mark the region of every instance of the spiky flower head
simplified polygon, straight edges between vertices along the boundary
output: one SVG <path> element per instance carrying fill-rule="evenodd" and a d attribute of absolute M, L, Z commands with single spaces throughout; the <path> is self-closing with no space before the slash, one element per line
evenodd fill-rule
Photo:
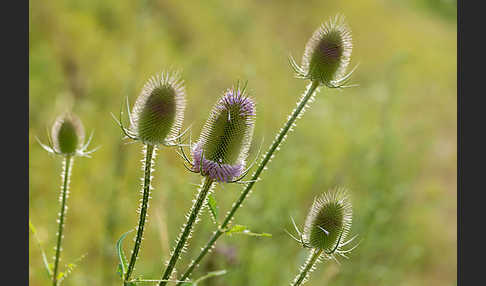
<path fill-rule="evenodd" d="M 339 14 L 319 27 L 308 41 L 306 45 L 301 67 L 299 67 L 293 62 L 294 68 L 300 77 L 316 81 L 329 87 L 338 87 L 342 85 L 344 81 L 348 78 L 350 74 L 346 75 L 345 72 L 350 60 L 352 49 L 352 38 L 350 30 L 344 21 L 344 17 Z"/>
<path fill-rule="evenodd" d="M 58 116 L 53 125 L 51 131 L 51 135 L 53 146 L 53 150 L 57 153 L 64 155 L 73 155 L 82 148 L 84 142 L 84 138 L 85 134 L 83 125 L 79 118 L 75 115 L 71 113 L 65 113 L 59 116 Z"/>
<path fill-rule="evenodd" d="M 306 219 L 304 229 L 304 233 L 303 237 L 305 244 L 313 248 L 322 249 L 328 253 L 333 253 L 341 246 L 345 244 L 344 241 L 350 229 L 352 220 L 352 207 L 347 195 L 346 189 L 338 188 L 336 190 L 325 193 L 315 199 Z"/>
<path fill-rule="evenodd" d="M 185 90 L 182 82 L 177 73 L 172 73 L 167 72 L 151 77 L 144 86 L 132 109 L 130 130 L 138 140 L 140 140 L 145 144 L 155 145 L 160 144 L 167 144 L 172 141 L 177 137 L 181 129 L 184 115 L 185 103 Z"/>
<path fill-rule="evenodd" d="M 255 104 L 253 100 L 245 94 L 245 89 L 238 86 L 225 91 L 219 101 L 214 105 L 209 117 L 204 126 L 199 139 L 192 149 L 193 163 L 193 170 L 207 176 L 216 181 L 223 182 L 230 182 L 242 174 L 245 167 L 245 163 L 251 143 L 254 127 L 254 120 L 256 112 Z"/>

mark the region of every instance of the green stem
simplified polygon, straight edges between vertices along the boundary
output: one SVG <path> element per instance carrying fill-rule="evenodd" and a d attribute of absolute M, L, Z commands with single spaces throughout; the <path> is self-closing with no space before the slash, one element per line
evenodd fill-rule
<path fill-rule="evenodd" d="M 303 282 L 310 273 L 312 270 L 315 263 L 316 262 L 323 251 L 323 249 L 313 249 L 309 255 L 309 256 L 305 264 L 301 269 L 301 272 L 297 275 L 295 279 L 291 285 L 293 286 L 297 286 L 303 283 Z"/>
<path fill-rule="evenodd" d="M 57 286 L 58 282 L 58 269 L 61 251 L 62 251 L 61 247 L 63 235 L 64 225 L 65 216 L 67 211 L 66 208 L 66 203 L 68 196 L 69 190 L 69 182 L 73 157 L 69 156 L 65 156 L 63 163 L 63 174 L 62 178 L 63 182 L 60 199 L 61 206 L 61 210 L 59 214 L 58 227 L 57 238 L 56 251 L 54 264 L 53 277 L 52 275 L 53 282 L 53 286 Z"/>
<path fill-rule="evenodd" d="M 296 109 L 294 109 L 288 120 L 278 134 L 267 152 L 252 177 L 227 215 L 219 229 L 215 231 L 206 245 L 195 260 L 193 260 L 187 270 L 183 274 L 180 280 L 183 281 L 189 276 L 202 259 L 213 247 L 218 238 L 222 235 L 229 224 L 238 208 L 240 207 L 267 164 L 272 158 L 274 153 L 285 138 L 287 134 L 298 118 L 311 98 L 314 92 L 317 88 L 319 84 L 315 81 L 310 84 L 306 92 L 298 104 Z M 178 283 L 177 285 L 182 285 L 182 283 Z"/>
<path fill-rule="evenodd" d="M 178 261 L 180 255 L 185 246 L 187 240 L 192 230 L 193 225 L 197 219 L 199 213 L 211 189 L 213 182 L 209 177 L 206 177 L 202 187 L 193 206 L 192 206 L 190 214 L 183 230 L 179 238 L 175 249 L 172 254 L 167 267 L 161 280 L 166 280 L 170 279 L 170 277 L 177 261 Z M 159 285 L 160 286 L 166 285 L 168 281 L 161 281 Z"/>
<path fill-rule="evenodd" d="M 180 279 L 180 281 L 185 281 L 185 279 L 189 277 L 189 276 L 195 268 L 200 262 L 203 258 L 211 249 L 215 243 L 216 241 L 224 232 L 219 229 L 218 230 L 214 232 L 210 240 L 209 241 L 201 251 L 195 260 L 192 261 L 190 265 L 183 274 Z M 184 283 L 180 282 L 176 285 L 181 285 Z"/>
<path fill-rule="evenodd" d="M 124 284 L 127 285 L 130 277 L 134 269 L 135 265 L 141 245 L 148 207 L 148 202 L 150 197 L 151 181 L 151 174 L 153 161 L 155 154 L 155 145 L 145 145 L 145 153 L 144 172 L 143 195 L 141 204 L 139 221 L 137 231 L 134 248 L 132 252 L 128 268 L 126 274 L 124 278 Z"/>

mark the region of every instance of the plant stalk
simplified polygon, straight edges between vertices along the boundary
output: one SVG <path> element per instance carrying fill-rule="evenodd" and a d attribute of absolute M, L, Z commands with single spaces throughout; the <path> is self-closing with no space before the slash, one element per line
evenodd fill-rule
<path fill-rule="evenodd" d="M 144 178 L 143 189 L 143 194 L 141 206 L 140 213 L 139 221 L 137 229 L 137 233 L 133 250 L 131 256 L 128 268 L 126 274 L 124 278 L 124 285 L 127 285 L 131 275 L 134 269 L 135 265 L 141 245 L 148 207 L 148 202 L 150 197 L 151 181 L 151 175 L 153 160 L 155 156 L 155 152 L 156 146 L 148 144 L 145 147 Z"/>
<path fill-rule="evenodd" d="M 167 267 L 161 280 L 166 280 L 170 279 L 170 277 L 182 251 L 191 232 L 193 226 L 197 219 L 199 213 L 211 189 L 212 183 L 213 185 L 213 180 L 208 177 L 206 177 L 202 187 L 200 190 L 196 200 L 192 206 L 190 214 L 183 230 L 178 240 L 176 247 L 173 252 L 170 259 Z M 167 281 L 161 281 L 158 286 L 163 286 L 167 284 Z"/>
<path fill-rule="evenodd" d="M 323 251 L 323 249 L 313 249 L 309 255 L 309 256 L 305 264 L 301 269 L 301 271 L 297 276 L 294 281 L 293 280 L 292 286 L 297 286 L 302 284 L 302 283 L 310 273 L 312 270 L 314 265 Z"/>
<path fill-rule="evenodd" d="M 68 197 L 69 189 L 69 185 L 71 170 L 73 159 L 74 158 L 70 156 L 65 156 L 63 163 L 63 175 L 62 177 L 63 183 L 61 191 L 60 204 L 61 202 L 61 210 L 59 214 L 57 240 L 55 257 L 53 274 L 52 278 L 53 286 L 57 286 L 58 282 L 58 274 L 59 263 L 61 251 L 61 247 L 63 235 L 64 225 L 65 216 L 67 211 L 66 208 L 66 202 Z"/>
<path fill-rule="evenodd" d="M 249 182 L 244 189 L 237 200 L 233 205 L 231 209 L 226 216 L 221 226 L 213 234 L 209 241 L 201 251 L 195 260 L 192 261 L 190 265 L 180 278 L 183 282 L 192 272 L 202 259 L 212 248 L 217 240 L 225 231 L 237 210 L 246 198 L 255 183 L 267 164 L 272 158 L 274 153 L 283 141 L 296 120 L 297 120 L 319 85 L 318 81 L 313 81 L 308 87 L 307 91 L 301 99 L 297 106 L 293 111 L 288 120 L 278 134 L 256 170 Z M 182 285 L 181 281 L 176 285 Z"/>

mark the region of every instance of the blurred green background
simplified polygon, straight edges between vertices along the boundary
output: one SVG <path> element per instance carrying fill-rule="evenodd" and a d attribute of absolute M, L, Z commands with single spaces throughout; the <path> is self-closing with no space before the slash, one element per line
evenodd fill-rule
<path fill-rule="evenodd" d="M 206 280 L 203 285 L 288 285 L 308 253 L 282 231 L 291 228 L 291 215 L 301 227 L 314 197 L 339 184 L 349 188 L 353 204 L 352 234 L 359 234 L 361 245 L 338 265 L 334 262 L 319 264 L 307 285 L 456 285 L 456 201 L 457 123 L 456 104 L 456 1 L 435 0 L 385 1 L 370 0 L 356 1 L 135 1 L 95 0 L 53 1 L 30 1 L 29 70 L 29 206 L 30 216 L 49 259 L 53 256 L 61 179 L 61 158 L 49 156 L 35 141 L 35 136 L 47 142 L 46 128 L 50 128 L 57 115 L 70 107 L 81 118 L 87 131 L 96 130 L 92 146 L 102 146 L 91 158 L 78 158 L 74 162 L 61 266 L 87 254 L 65 281 L 65 285 L 121 285 L 115 270 L 118 262 L 114 250 L 116 239 L 137 224 L 142 156 L 140 143 L 124 144 L 120 130 L 110 116 L 110 112 L 117 114 L 127 95 L 132 105 L 147 78 L 169 67 L 183 70 L 188 102 L 184 125 L 193 123 L 192 136 L 197 137 L 211 107 L 223 91 L 238 80 L 248 80 L 249 89 L 259 105 L 251 159 L 264 137 L 263 150 L 267 149 L 308 83 L 294 78 L 287 60 L 289 53 L 300 60 L 306 42 L 319 25 L 339 12 L 344 14 L 352 31 L 354 46 L 351 65 L 360 64 L 352 80 L 361 86 L 341 91 L 323 89 L 276 155 L 244 206 L 236 215 L 235 223 L 247 225 L 252 231 L 273 233 L 273 238 L 259 238 L 241 235 L 220 238 L 215 250 L 194 274 L 196 278 L 211 270 L 228 269 L 227 275 Z M 144 239 L 135 275 L 159 280 L 166 259 L 194 196 L 200 176 L 186 172 L 174 149 L 163 148 L 158 152 L 153 183 L 154 187 Z M 179 273 L 206 241 L 215 227 L 206 210 L 196 228 L 189 249 L 178 265 Z M 29 242 L 29 267 L 30 285 L 50 285 L 35 240 L 31 235 Z M 241 185 L 217 185 L 216 194 L 221 213 L 225 213 L 239 194 Z M 132 235 L 124 244 L 127 255 L 133 246 Z"/>

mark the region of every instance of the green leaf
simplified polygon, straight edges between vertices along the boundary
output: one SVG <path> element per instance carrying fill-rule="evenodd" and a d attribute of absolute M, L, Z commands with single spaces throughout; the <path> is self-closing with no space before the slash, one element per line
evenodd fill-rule
<path fill-rule="evenodd" d="M 41 252 L 41 254 L 44 266 L 47 271 L 48 276 L 51 277 L 52 277 L 53 274 L 51 269 L 52 265 L 48 263 L 47 257 L 37 236 L 37 233 L 35 228 L 31 221 L 29 219 L 29 228 L 33 235 L 33 236 L 36 241 Z"/>
<path fill-rule="evenodd" d="M 87 255 L 85 254 L 74 261 L 73 263 L 66 264 L 65 267 L 66 268 L 65 272 L 60 272 L 58 275 L 58 279 L 59 283 L 60 283 L 71 274 L 73 270 L 77 267 L 77 263 L 78 263 Z"/>
<path fill-rule="evenodd" d="M 117 273 L 120 277 L 121 278 L 123 279 L 124 277 L 124 271 L 121 263 L 119 263 L 117 267 L 116 273 L 117 271 Z"/>
<path fill-rule="evenodd" d="M 213 219 L 215 223 L 217 223 L 218 211 L 217 201 L 216 200 L 213 194 L 209 194 L 207 202 Z"/>
<path fill-rule="evenodd" d="M 209 272 L 205 275 L 199 278 L 193 282 L 188 284 L 189 285 L 197 286 L 198 284 L 198 283 L 211 277 L 224 275 L 225 273 L 226 275 L 227 271 L 223 269 L 224 270 L 221 270 Z"/>
<path fill-rule="evenodd" d="M 223 269 L 223 270 L 214 271 L 210 272 L 194 281 L 186 281 L 184 282 L 176 280 L 160 280 L 142 279 L 138 278 L 129 282 L 128 286 L 136 286 L 136 283 L 149 283 L 165 281 L 166 282 L 182 282 L 182 284 L 180 285 L 187 286 L 196 286 L 202 281 L 207 279 L 211 277 L 223 275 L 227 273 L 227 271 Z"/>
<path fill-rule="evenodd" d="M 158 283 L 163 281 L 168 282 L 173 282 L 175 283 L 180 282 L 184 283 L 181 285 L 185 285 L 187 284 L 185 283 L 190 283 L 186 285 L 192 285 L 193 285 L 191 281 L 185 282 L 180 281 L 176 280 L 160 280 L 146 279 L 136 278 L 135 280 L 129 281 L 127 285 L 130 286 L 137 286 L 137 283 L 152 283 L 156 282 Z"/>
<path fill-rule="evenodd" d="M 117 272 L 120 276 L 123 280 L 128 266 L 128 262 L 122 248 L 122 243 L 125 238 L 129 233 L 133 231 L 134 230 L 130 230 L 122 235 L 118 241 L 117 240 L 116 246 L 117 254 L 120 262 L 117 268 Z"/>
<path fill-rule="evenodd" d="M 235 233 L 238 234 L 243 234 L 252 236 L 265 237 L 272 237 L 272 235 L 268 233 L 255 233 L 250 231 L 247 226 L 241 225 L 235 225 L 230 228 L 230 229 L 226 231 L 226 234 L 230 235 L 230 236 Z"/>

